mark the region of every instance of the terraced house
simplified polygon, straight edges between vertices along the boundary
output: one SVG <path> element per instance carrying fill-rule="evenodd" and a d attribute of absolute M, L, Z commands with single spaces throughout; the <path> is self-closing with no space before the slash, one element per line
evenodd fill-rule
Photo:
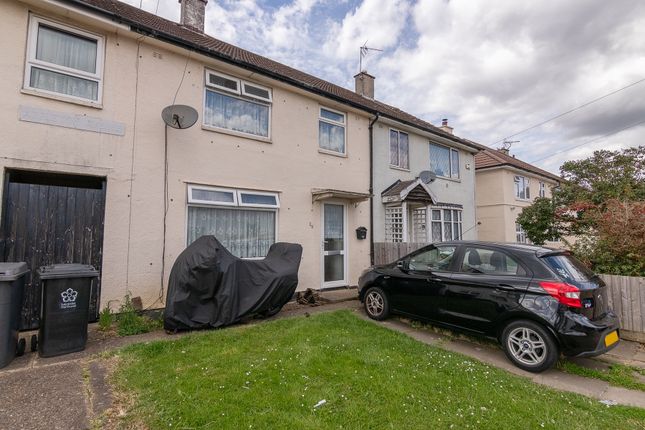
<path fill-rule="evenodd" d="M 297 242 L 304 246 L 299 288 L 323 288 L 356 284 L 360 272 L 370 264 L 370 243 L 385 231 L 381 214 L 372 221 L 370 206 L 382 207 L 380 194 L 395 177 L 371 171 L 370 159 L 393 147 L 392 137 L 396 131 L 399 159 L 392 165 L 408 179 L 416 174 L 415 148 L 410 150 L 411 169 L 404 165 L 407 134 L 411 149 L 432 134 L 448 151 L 451 162 L 441 158 L 435 170 L 449 166 L 451 173 L 441 173 L 449 187 L 433 190 L 427 203 L 462 203 L 442 197 L 469 182 L 472 145 L 400 110 L 374 100 L 372 95 L 349 90 L 203 34 L 206 0 L 181 0 L 181 22 L 170 21 L 115 0 L 23 0 L 0 2 L 2 42 L 0 93 L 1 122 L 2 214 L 0 225 L 0 260 L 28 262 L 33 271 L 42 264 L 75 262 L 92 264 L 101 270 L 100 283 L 93 291 L 92 310 L 94 317 L 101 307 L 122 299 L 126 293 L 141 297 L 144 307 L 163 307 L 165 287 L 173 260 L 189 243 L 203 234 L 215 234 L 235 256 L 261 259 L 275 241 Z M 38 327 L 39 291 L 28 280 L 22 328 Z M 450 205 L 451 215 L 465 225 L 471 222 L 471 212 Z M 448 238 L 451 230 L 444 210 L 442 237 Z M 367 229 L 366 240 L 355 231 Z"/>

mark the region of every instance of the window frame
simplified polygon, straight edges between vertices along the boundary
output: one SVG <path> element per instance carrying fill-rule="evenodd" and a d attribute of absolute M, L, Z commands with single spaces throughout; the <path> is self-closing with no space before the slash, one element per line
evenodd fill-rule
<path fill-rule="evenodd" d="M 514 192 L 516 200 L 526 201 L 530 201 L 531 197 L 530 196 L 530 178 L 522 175 L 514 175 Z M 519 194 L 520 189 L 519 186 L 524 183 L 524 191 L 525 197 L 521 197 Z"/>
<path fill-rule="evenodd" d="M 442 272 L 455 273 L 455 263 L 459 258 L 459 245 L 455 244 L 451 245 L 447 244 L 433 244 L 427 247 L 422 248 L 409 255 L 405 260 L 408 266 L 413 258 L 426 252 L 433 251 L 431 250 L 436 249 L 440 252 L 441 248 L 453 248 L 451 259 L 449 265 L 444 269 L 432 269 L 427 271 L 416 269 L 410 269 L 414 271 L 430 273 L 435 272 Z"/>
<path fill-rule="evenodd" d="M 390 127 L 388 131 L 388 149 L 389 167 L 391 168 L 403 170 L 410 171 L 410 134 L 404 131 L 394 128 Z M 400 135 L 405 134 L 408 138 L 407 160 L 408 162 L 406 167 L 401 166 L 401 158 Z M 397 145 L 398 160 L 399 160 L 398 164 L 393 164 L 391 158 L 391 135 L 392 131 L 396 132 L 398 136 Z"/>
<path fill-rule="evenodd" d="M 272 132 L 272 117 L 273 99 L 272 97 L 273 89 L 268 87 L 207 68 L 205 68 L 204 81 L 204 87 L 202 109 L 202 128 L 219 132 L 235 135 L 239 135 L 259 140 L 267 141 L 271 140 Z M 220 94 L 250 103 L 268 107 L 267 132 L 266 136 L 228 128 L 206 123 L 206 113 L 207 92 L 209 91 Z M 233 90 L 222 86 L 210 83 L 209 75 L 211 74 L 232 80 L 237 82 L 237 90 Z M 248 84 L 252 86 L 267 90 L 269 94 L 269 99 L 265 99 L 255 95 L 246 93 L 244 84 Z"/>
<path fill-rule="evenodd" d="M 318 148 L 319 152 L 320 152 L 332 155 L 343 156 L 347 156 L 347 121 L 348 117 L 346 113 L 321 105 L 320 104 L 318 112 Z M 321 147 L 320 142 L 320 121 L 333 125 L 343 127 L 344 137 L 344 152 L 335 151 L 331 149 Z M 344 122 L 342 123 L 326 118 L 322 117 L 322 109 L 343 116 Z"/>
<path fill-rule="evenodd" d="M 29 20 L 23 84 L 23 89 L 34 93 L 56 97 L 98 106 L 102 104 L 104 74 L 105 52 L 105 36 L 64 24 L 30 13 Z M 96 41 L 96 72 L 93 73 L 47 62 L 36 58 L 38 38 L 38 30 L 41 25 L 77 37 Z M 53 72 L 81 79 L 97 82 L 97 100 L 76 96 L 31 86 L 31 71 L 34 67 Z"/>
<path fill-rule="evenodd" d="M 546 196 L 546 186 L 545 182 L 541 181 L 539 181 L 539 193 L 538 191 L 539 197 L 545 198 Z"/>
<path fill-rule="evenodd" d="M 519 223 L 515 222 L 515 235 L 516 243 L 530 243 L 526 234 L 526 232 Z M 523 241 L 518 239 L 520 239 L 523 238 Z"/>
<path fill-rule="evenodd" d="M 198 207 L 207 208 L 236 209 L 248 211 L 255 211 L 272 212 L 275 214 L 274 219 L 274 243 L 279 243 L 279 215 L 280 201 L 278 192 L 260 191 L 212 186 L 193 184 L 187 184 L 188 195 L 186 203 L 185 232 L 185 242 L 188 247 L 189 234 L 188 227 L 189 220 L 188 213 L 190 207 Z M 234 197 L 234 203 L 206 201 L 192 198 L 192 189 L 198 189 L 212 191 L 232 192 Z M 276 200 L 276 205 L 251 204 L 241 204 L 241 196 L 243 193 L 275 196 Z M 240 257 L 247 260 L 262 260 L 266 257 Z"/>
<path fill-rule="evenodd" d="M 432 234 L 432 229 L 433 223 L 439 223 L 441 226 L 441 241 L 437 243 L 449 241 L 463 240 L 463 208 L 458 208 L 443 206 L 432 206 L 428 206 L 429 215 L 428 219 L 429 229 L 427 229 L 430 242 L 435 243 Z M 451 238 L 447 240 L 445 232 L 445 223 L 449 222 L 451 226 Z M 457 224 L 460 235 L 459 239 L 454 237 L 454 225 Z M 451 220 L 446 222 L 445 215 L 445 210 L 451 210 Z M 439 211 L 440 215 L 440 219 L 438 220 L 433 219 L 433 210 Z M 454 216 L 457 212 L 457 218 L 455 221 Z"/>
<path fill-rule="evenodd" d="M 461 175 L 460 152 L 458 149 L 445 145 L 429 141 L 429 151 L 428 155 L 430 155 L 431 146 L 434 146 L 447 149 L 449 153 L 448 162 L 449 171 L 449 175 L 439 175 L 436 171 L 432 170 L 438 177 L 447 179 L 456 180 L 461 180 Z M 453 154 L 457 159 L 458 172 L 455 177 L 453 170 Z"/>

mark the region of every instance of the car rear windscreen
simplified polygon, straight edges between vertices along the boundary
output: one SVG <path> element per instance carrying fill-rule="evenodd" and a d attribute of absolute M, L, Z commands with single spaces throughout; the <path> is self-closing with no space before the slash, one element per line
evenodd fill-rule
<path fill-rule="evenodd" d="M 581 262 L 571 255 L 563 254 L 553 255 L 542 258 L 556 274 L 565 281 L 574 282 L 590 282 L 595 277 L 594 273 Z"/>

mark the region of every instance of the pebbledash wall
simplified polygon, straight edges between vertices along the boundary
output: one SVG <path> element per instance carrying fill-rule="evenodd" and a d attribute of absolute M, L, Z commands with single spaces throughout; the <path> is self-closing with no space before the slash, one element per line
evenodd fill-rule
<path fill-rule="evenodd" d="M 26 1 L 0 2 L 1 31 L 0 55 L 0 111 L 5 112 L 0 118 L 0 168 L 101 176 L 107 179 L 102 268 L 101 305 L 120 299 L 128 292 L 142 297 L 144 306 L 163 307 L 161 277 L 166 284 L 172 264 L 187 242 L 187 188 L 191 184 L 279 193 L 280 205 L 277 214 L 277 240 L 303 244 L 299 289 L 322 286 L 322 202 L 312 202 L 312 188 L 368 193 L 369 183 L 368 115 L 260 75 L 133 33 L 126 27 L 56 2 Z M 101 103 L 93 106 L 23 89 L 30 17 L 38 16 L 101 36 L 105 42 Z M 259 139 L 206 129 L 202 125 L 206 68 L 271 88 L 272 96 L 269 139 Z M 369 226 L 369 201 L 353 203 L 341 200 L 347 206 L 347 285 L 355 285 L 360 272 L 369 265 L 369 240 L 357 240 L 354 231 L 358 226 Z M 162 275 L 164 195 L 164 126 L 160 111 L 174 102 L 195 107 L 200 118 L 195 126 L 184 130 L 168 129 L 168 201 L 165 267 Z M 346 155 L 338 156 L 318 151 L 319 107 L 329 108 L 346 114 Z M 34 122 L 25 118 L 41 118 Z"/>

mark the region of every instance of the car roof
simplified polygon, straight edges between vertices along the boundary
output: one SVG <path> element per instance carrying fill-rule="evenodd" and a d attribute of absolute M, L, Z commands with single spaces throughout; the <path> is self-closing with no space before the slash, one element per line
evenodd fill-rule
<path fill-rule="evenodd" d="M 446 242 L 442 242 L 432 243 L 435 245 L 461 245 L 484 246 L 495 246 L 507 249 L 512 249 L 517 251 L 521 251 L 535 253 L 541 255 L 553 253 L 566 252 L 565 250 L 556 249 L 532 244 L 517 243 L 509 242 L 478 241 L 448 241 Z"/>

